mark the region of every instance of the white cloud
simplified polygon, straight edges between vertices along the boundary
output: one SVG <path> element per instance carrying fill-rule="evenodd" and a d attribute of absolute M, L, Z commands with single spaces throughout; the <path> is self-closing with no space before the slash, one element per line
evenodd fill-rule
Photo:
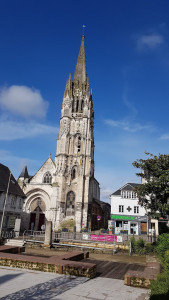
<path fill-rule="evenodd" d="M 110 119 L 105 119 L 105 123 L 110 126 L 113 127 L 117 127 L 125 131 L 132 132 L 137 132 L 143 130 L 153 131 L 154 130 L 152 126 L 148 124 L 146 125 L 142 125 L 138 123 L 131 123 L 127 120 L 122 120 L 118 121 Z"/>
<path fill-rule="evenodd" d="M 169 134 L 163 134 L 160 138 L 160 140 L 169 140 Z"/>
<path fill-rule="evenodd" d="M 0 108 L 13 114 L 16 115 L 26 118 L 41 118 L 45 117 L 47 110 L 48 106 L 48 102 L 45 101 L 42 97 L 39 91 L 25 86 L 18 86 L 12 85 L 14 86 L 1 88 L 0 93 Z"/>
<path fill-rule="evenodd" d="M 146 50 L 150 49 L 148 50 L 153 50 L 160 46 L 160 45 L 164 43 L 164 39 L 162 35 L 158 34 L 154 34 L 156 33 L 152 34 L 149 34 L 140 36 L 137 40 L 137 49 L 140 51 Z"/>
<path fill-rule="evenodd" d="M 9 141 L 14 140 L 31 138 L 36 136 L 43 135 L 47 135 L 52 134 L 56 136 L 57 132 L 58 132 L 58 128 L 53 126 L 50 126 L 43 124 L 38 123 L 34 121 L 24 122 L 19 122 L 15 121 L 7 120 L 0 119 L 0 140 Z"/>

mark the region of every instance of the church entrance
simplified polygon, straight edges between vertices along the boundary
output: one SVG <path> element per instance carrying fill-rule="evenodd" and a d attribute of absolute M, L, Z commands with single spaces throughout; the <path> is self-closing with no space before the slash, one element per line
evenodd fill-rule
<path fill-rule="evenodd" d="M 45 225 L 45 212 L 44 214 L 45 208 L 45 202 L 40 199 L 33 201 L 31 205 L 31 212 L 30 217 L 29 230 L 41 231 L 42 224 L 43 225 Z"/>

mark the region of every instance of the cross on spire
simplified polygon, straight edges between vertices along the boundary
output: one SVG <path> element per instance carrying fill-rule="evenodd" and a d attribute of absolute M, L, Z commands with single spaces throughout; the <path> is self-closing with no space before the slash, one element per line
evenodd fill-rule
<path fill-rule="evenodd" d="M 84 36 L 86 26 L 84 25 L 82 25 L 82 35 Z"/>

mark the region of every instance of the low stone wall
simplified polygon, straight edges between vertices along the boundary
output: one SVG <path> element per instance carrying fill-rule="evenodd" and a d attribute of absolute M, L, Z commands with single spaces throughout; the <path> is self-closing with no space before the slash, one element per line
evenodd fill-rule
<path fill-rule="evenodd" d="M 124 279 L 124 284 L 130 286 L 146 288 L 149 288 L 152 280 L 156 280 L 157 276 L 160 272 L 160 264 L 156 259 L 155 257 L 146 257 L 146 266 L 144 270 L 145 271 L 137 271 L 131 270 L 126 273 Z"/>
<path fill-rule="evenodd" d="M 25 252 L 25 247 L 11 246 L 6 245 L 2 245 L 1 247 L 0 245 L 0 252 L 9 253 L 17 254 L 18 253 Z"/>
<path fill-rule="evenodd" d="M 67 241 L 61 241 L 60 244 L 69 247 L 75 247 L 73 248 L 78 249 L 80 246 L 80 249 L 85 249 L 86 247 L 89 252 L 98 251 L 97 248 L 100 248 L 102 252 L 105 251 L 112 253 L 113 249 L 120 250 L 128 251 L 129 250 L 129 246 L 127 242 L 127 244 L 117 244 L 116 242 L 115 246 L 113 243 L 108 244 L 104 243 L 92 242 L 87 242 L 81 241 L 83 242 Z M 59 243 L 56 243 L 57 247 L 59 247 Z M 76 247 L 77 245 L 77 248 Z M 88 248 L 89 247 L 91 248 Z"/>
<path fill-rule="evenodd" d="M 47 272 L 51 272 L 68 275 L 83 276 L 89 278 L 94 278 L 96 275 L 96 265 L 94 264 L 78 261 L 79 260 L 84 259 L 84 253 L 78 252 L 76 252 L 64 255 L 62 257 L 58 257 L 54 256 L 48 258 L 44 257 L 36 257 L 16 254 L 6 253 L 0 252 L 0 265 L 3 266 L 15 267 L 28 269 L 42 271 Z"/>

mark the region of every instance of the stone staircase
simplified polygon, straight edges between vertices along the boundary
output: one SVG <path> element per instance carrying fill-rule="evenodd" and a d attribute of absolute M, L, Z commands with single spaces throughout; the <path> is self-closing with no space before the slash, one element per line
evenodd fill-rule
<path fill-rule="evenodd" d="M 4 244 L 8 246 L 23 247 L 25 243 L 25 241 L 17 239 L 7 239 L 6 243 Z"/>

